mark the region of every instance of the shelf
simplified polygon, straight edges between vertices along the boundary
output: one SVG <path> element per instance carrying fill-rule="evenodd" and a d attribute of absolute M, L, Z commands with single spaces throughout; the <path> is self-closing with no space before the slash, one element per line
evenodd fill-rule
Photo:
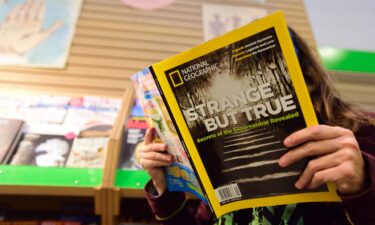
<path fill-rule="evenodd" d="M 103 173 L 103 169 L 94 169 L 72 168 L 43 167 L 29 166 L 23 166 L 1 165 L 0 168 L 0 185 L 21 185 L 44 186 L 54 186 L 77 187 L 95 187 L 101 185 Z"/>
<path fill-rule="evenodd" d="M 115 186 L 119 188 L 122 188 L 127 189 L 125 188 L 134 189 L 143 189 L 144 186 L 150 178 L 148 174 L 145 171 L 141 170 L 124 170 L 118 169 L 116 175 L 115 182 Z"/>

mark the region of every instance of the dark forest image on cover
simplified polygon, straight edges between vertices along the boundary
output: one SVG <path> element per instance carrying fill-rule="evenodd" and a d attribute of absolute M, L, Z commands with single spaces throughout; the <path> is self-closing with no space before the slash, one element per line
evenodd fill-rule
<path fill-rule="evenodd" d="M 166 73 L 179 107 L 182 112 L 187 125 L 220 203 L 223 204 L 241 199 L 310 192 L 310 189 L 298 190 L 293 186 L 308 160 L 302 160 L 284 169 L 278 165 L 279 158 L 289 150 L 283 144 L 283 140 L 290 134 L 306 126 L 276 33 L 273 27 L 250 37 L 241 40 L 167 71 Z M 325 186 L 320 190 L 327 190 Z"/>

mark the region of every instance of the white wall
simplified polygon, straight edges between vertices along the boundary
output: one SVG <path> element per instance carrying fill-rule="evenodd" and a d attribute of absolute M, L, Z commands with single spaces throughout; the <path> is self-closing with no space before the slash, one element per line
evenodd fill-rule
<path fill-rule="evenodd" d="M 327 46 L 340 48 L 370 51 L 375 51 L 375 0 L 304 0 L 308 14 L 318 46 Z"/>

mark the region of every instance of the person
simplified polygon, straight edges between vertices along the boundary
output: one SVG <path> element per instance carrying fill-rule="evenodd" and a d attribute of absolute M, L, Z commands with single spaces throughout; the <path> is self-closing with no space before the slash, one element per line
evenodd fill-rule
<path fill-rule="evenodd" d="M 343 202 L 311 203 L 302 203 L 290 205 L 239 210 L 223 216 L 217 220 L 215 224 L 291 224 L 322 224 L 327 225 L 334 224 L 343 225 L 347 224 L 366 225 L 375 224 L 375 125 L 372 115 L 342 100 L 334 88 L 332 80 L 316 60 L 304 41 L 296 32 L 290 29 L 291 36 L 310 95 L 319 121 L 319 125 L 308 127 L 295 132 L 286 138 L 282 144 L 291 149 L 281 157 L 278 162 L 281 167 L 286 167 L 306 157 L 314 157 L 308 163 L 296 182 L 295 187 L 299 189 L 309 188 L 314 189 L 327 182 L 334 182 L 338 193 Z M 146 197 L 155 216 L 163 225 L 206 225 L 215 223 L 208 207 L 203 202 L 196 208 L 186 205 L 186 198 L 184 193 L 178 192 L 169 192 L 166 188 L 165 177 L 162 167 L 170 165 L 172 161 L 172 156 L 166 153 L 168 145 L 153 142 L 155 135 L 155 128 L 149 128 L 146 133 L 143 146 L 139 153 L 140 164 L 151 175 L 151 181 L 145 186 Z"/>

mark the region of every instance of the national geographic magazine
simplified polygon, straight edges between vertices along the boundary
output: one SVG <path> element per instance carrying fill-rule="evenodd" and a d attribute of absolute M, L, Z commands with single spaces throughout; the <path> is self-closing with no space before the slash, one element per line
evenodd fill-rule
<path fill-rule="evenodd" d="M 169 150 L 177 155 L 172 171 L 180 161 L 188 168 L 189 173 L 171 172 L 171 174 L 184 179 L 194 179 L 187 182 L 188 187 L 192 184 L 198 184 L 193 189 L 201 191 L 216 217 L 232 211 L 247 208 L 307 202 L 340 201 L 333 184 L 324 185 L 314 190 L 305 189 L 299 190 L 295 188 L 294 183 L 306 165 L 308 158 L 285 168 L 278 166 L 278 159 L 289 150 L 283 144 L 283 140 L 292 133 L 305 127 L 318 124 L 317 120 L 284 17 L 282 12 L 276 12 L 233 31 L 153 65 L 132 77 L 136 89 L 152 84 L 155 89 L 137 94 L 145 100 L 143 106 L 146 114 L 156 127 L 162 141 L 173 147 Z M 185 182 L 174 182 L 173 184 L 183 186 Z M 143 80 L 144 74 L 148 74 L 148 78 Z"/>

